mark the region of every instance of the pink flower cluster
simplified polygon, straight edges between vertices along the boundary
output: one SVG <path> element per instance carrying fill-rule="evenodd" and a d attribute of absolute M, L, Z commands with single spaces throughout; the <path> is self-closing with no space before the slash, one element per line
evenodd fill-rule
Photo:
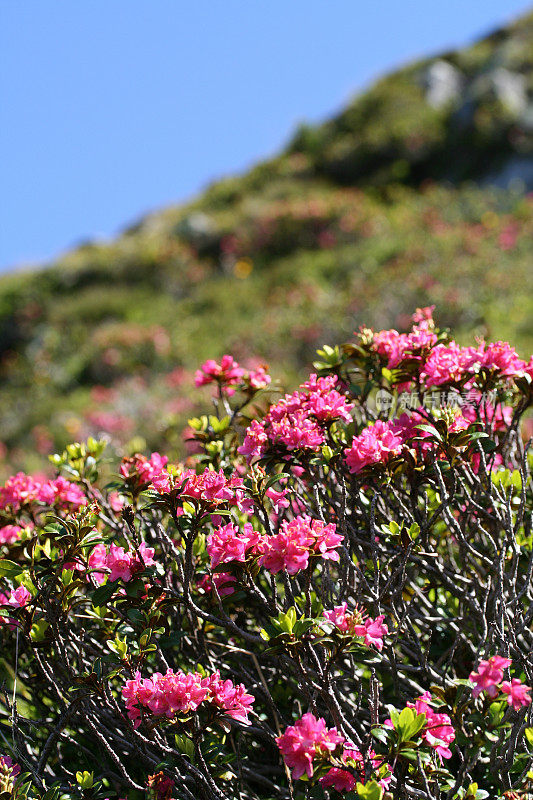
<path fill-rule="evenodd" d="M 374 424 L 363 429 L 360 435 L 354 438 L 350 447 L 345 449 L 345 459 L 351 473 L 358 473 L 366 467 L 386 463 L 393 457 L 400 454 L 406 439 L 406 428 L 399 420 L 391 421 L 385 421 L 377 420 Z"/>
<path fill-rule="evenodd" d="M 180 477 L 181 481 L 185 480 L 181 492 L 182 496 L 196 500 L 205 504 L 213 509 L 223 504 L 236 505 L 239 510 L 245 513 L 250 513 L 253 509 L 253 501 L 245 495 L 244 484 L 243 480 L 234 472 L 228 479 L 221 470 L 217 472 L 206 468 L 202 474 L 198 475 L 190 470 Z"/>
<path fill-rule="evenodd" d="M 517 356 L 516 350 L 506 342 L 498 342 L 480 345 L 476 348 L 472 347 L 460 347 L 453 340 L 447 344 L 439 344 L 431 352 L 425 363 L 421 373 L 421 377 L 427 387 L 464 382 L 468 385 L 480 371 L 488 372 L 497 376 L 512 379 L 524 376 L 528 370 L 528 364 Z"/>
<path fill-rule="evenodd" d="M 255 391 L 266 387 L 271 381 L 267 365 L 261 365 L 253 369 L 247 370 L 243 368 L 235 361 L 231 355 L 223 355 L 220 365 L 212 359 L 208 359 L 195 373 L 195 385 L 198 387 L 216 382 L 221 387 L 231 396 L 242 383 L 244 388 L 248 387 Z"/>
<path fill-rule="evenodd" d="M 510 681 L 503 681 L 503 671 L 512 665 L 511 659 L 495 655 L 486 660 L 480 661 L 476 671 L 472 672 L 469 677 L 474 686 L 473 695 L 476 699 L 483 691 L 489 698 L 494 699 L 501 692 L 507 695 L 507 703 L 517 711 L 522 707 L 530 706 L 531 700 L 529 693 L 532 688 L 524 684 L 519 679 L 514 678 Z"/>
<path fill-rule="evenodd" d="M 287 767 L 291 770 L 293 779 L 298 779 L 305 775 L 311 779 L 317 766 L 325 766 L 334 753 L 348 767 L 354 769 L 358 773 L 357 777 L 346 769 L 339 767 L 332 767 L 318 781 L 325 787 L 333 786 L 338 792 L 355 790 L 358 780 L 365 784 L 365 773 L 363 756 L 355 745 L 349 742 L 334 728 L 328 729 L 323 718 L 317 718 L 311 713 L 306 713 L 292 726 L 287 727 L 284 733 L 275 739 Z M 370 750 L 368 756 L 373 768 L 378 769 L 384 762 L 376 756 L 374 751 Z M 378 781 L 385 788 L 390 782 L 390 777 Z"/>
<path fill-rule="evenodd" d="M 356 772 L 356 775 L 346 769 L 336 767 L 332 767 L 324 776 L 319 779 L 319 783 L 325 787 L 332 787 L 338 792 L 346 792 L 355 790 L 358 782 L 364 784 L 366 781 L 364 758 L 359 750 L 355 745 L 346 743 L 341 759 L 345 765 L 349 767 Z M 378 757 L 373 749 L 370 749 L 367 756 L 373 769 L 378 770 L 384 763 L 382 759 Z M 387 765 L 388 774 L 378 781 L 379 785 L 386 790 L 392 779 L 389 765 Z"/>
<path fill-rule="evenodd" d="M 326 524 L 319 520 L 312 519 L 308 516 L 297 516 L 292 521 L 282 521 L 280 533 L 272 536 L 263 535 L 254 530 L 249 522 L 245 524 L 242 532 L 232 523 L 221 526 L 208 536 L 206 544 L 212 570 L 222 563 L 244 562 L 249 558 L 259 557 L 259 563 L 273 574 L 285 569 L 292 575 L 307 567 L 310 557 L 316 556 L 335 561 L 339 561 L 339 555 L 336 549 L 343 539 L 342 535 L 336 533 L 335 523 Z"/>
<path fill-rule="evenodd" d="M 28 604 L 32 597 L 31 593 L 22 584 L 16 589 L 11 589 L 9 596 L 5 594 L 0 594 L 0 606 L 9 606 L 15 608 L 20 608 L 25 606 Z"/>
<path fill-rule="evenodd" d="M 15 543 L 20 537 L 23 529 L 17 525 L 7 525 L 0 528 L 0 545 L 9 545 Z"/>
<path fill-rule="evenodd" d="M 351 413 L 353 406 L 337 388 L 338 384 L 337 376 L 319 377 L 312 374 L 307 382 L 301 384 L 299 390 L 282 398 L 270 408 L 268 413 L 261 422 L 254 420 L 248 428 L 244 442 L 237 450 L 249 460 L 263 457 L 270 445 L 281 446 L 286 450 L 316 450 L 325 442 L 324 427 L 337 419 L 347 423 L 352 421 Z"/>
<path fill-rule="evenodd" d="M 337 606 L 330 610 L 325 610 L 323 613 L 324 618 L 333 624 L 337 629 L 343 633 L 363 638 L 366 647 L 374 646 L 380 652 L 383 647 L 383 638 L 388 632 L 387 624 L 383 624 L 384 616 L 380 615 L 374 619 L 368 617 L 362 612 L 357 609 L 352 612 L 348 612 L 347 603 L 343 602 L 340 606 Z"/>
<path fill-rule="evenodd" d="M 226 572 L 216 572 L 211 576 L 207 574 L 197 581 L 197 587 L 209 595 L 213 590 L 214 585 L 220 597 L 228 596 L 235 593 L 234 585 L 236 582 L 235 577 Z"/>
<path fill-rule="evenodd" d="M 258 545 L 263 538 L 261 534 L 255 531 L 250 523 L 245 523 L 242 534 L 232 522 L 219 527 L 207 537 L 206 546 L 210 561 L 211 570 L 222 563 L 237 562 L 245 562 L 247 557 L 256 554 Z"/>
<path fill-rule="evenodd" d="M 262 537 L 259 546 L 262 554 L 259 563 L 273 574 L 285 569 L 292 575 L 307 567 L 310 557 L 317 556 L 326 560 L 339 561 L 339 555 L 336 549 L 341 543 L 344 537 L 336 532 L 336 525 L 332 523 L 326 524 L 319 520 L 313 519 L 306 515 L 296 517 L 290 521 L 282 521 L 281 530 L 277 535 Z"/>
<path fill-rule="evenodd" d="M 417 429 L 420 424 L 428 424 L 427 413 L 421 413 L 421 409 L 410 414 L 404 413 L 396 419 L 384 421 L 378 420 L 373 424 L 364 429 L 359 436 L 354 437 L 350 446 L 344 450 L 346 462 L 351 473 L 360 473 L 364 468 L 378 464 L 385 465 L 394 457 L 400 455 L 405 447 L 412 448 L 422 457 L 435 453 L 435 447 L 431 441 L 422 441 L 431 438 L 431 433 Z M 456 433 L 466 430 L 471 425 L 471 420 L 457 412 L 454 416 L 448 415 L 447 420 L 447 427 L 448 433 Z"/>
<path fill-rule="evenodd" d="M 235 472 L 227 478 L 221 469 L 219 472 L 206 468 L 203 473 L 197 475 L 193 470 L 188 469 L 175 476 L 165 471 L 151 479 L 155 489 L 161 494 L 167 493 L 174 489 L 179 487 L 179 496 L 186 500 L 193 500 L 204 506 L 206 511 L 215 511 L 220 505 L 235 506 L 243 513 L 251 513 L 253 509 L 253 501 L 246 494 L 243 480 Z"/>
<path fill-rule="evenodd" d="M 120 474 L 127 479 L 134 479 L 141 485 L 168 479 L 168 474 L 165 469 L 169 459 L 165 456 L 161 456 L 158 452 L 153 452 L 149 459 L 138 453 L 131 457 L 123 459 L 120 466 Z"/>
<path fill-rule="evenodd" d="M 488 371 L 494 371 L 504 377 L 514 378 L 521 377 L 525 374 L 528 366 L 526 362 L 520 359 L 515 349 L 506 342 L 499 341 L 487 344 L 481 355 L 479 362 L 479 368 Z"/>
<path fill-rule="evenodd" d="M 126 681 L 122 691 L 122 696 L 126 705 L 128 716 L 134 723 L 134 727 L 139 727 L 141 720 L 141 710 L 147 710 L 157 717 L 165 716 L 170 719 L 179 714 L 193 714 L 202 704 L 209 705 L 239 722 L 249 724 L 248 716 L 254 702 L 254 697 L 246 693 L 244 685 L 240 684 L 236 686 L 229 680 L 222 680 L 218 670 L 210 676 L 204 677 L 199 673 L 187 673 L 168 669 L 165 674 L 157 672 L 150 678 L 142 678 L 140 672 L 136 672 L 135 679 Z"/>
<path fill-rule="evenodd" d="M 155 563 L 153 558 L 155 550 L 142 542 L 138 548 L 138 552 L 133 549 L 127 551 L 123 548 L 114 544 L 110 545 L 109 552 L 103 543 L 97 544 L 91 552 L 87 562 L 87 567 L 96 583 L 101 585 L 104 581 L 107 574 L 110 581 L 121 579 L 125 582 L 129 581 L 138 573 L 146 567 L 151 566 Z M 65 563 L 64 568 L 73 569 L 80 571 L 86 571 L 86 567 L 79 561 L 75 563 Z"/>
<path fill-rule="evenodd" d="M 308 778 L 312 778 L 314 770 L 313 761 L 317 758 L 326 758 L 345 742 L 345 737 L 338 733 L 336 728 L 328 729 L 323 718 L 317 718 L 311 713 L 306 713 L 292 726 L 287 727 L 284 733 L 275 739 L 286 764 L 292 772 L 293 779 L 301 778 L 305 774 Z"/>
<path fill-rule="evenodd" d="M 72 511 L 87 504 L 87 499 L 79 487 L 61 476 L 51 480 L 19 472 L 15 475 L 10 477 L 0 489 L 0 509 L 8 508 L 15 513 L 23 507 L 37 503 L 55 507 L 60 510 Z"/>
<path fill-rule="evenodd" d="M 471 377 L 471 373 L 480 352 L 472 347 L 460 347 L 453 340 L 447 344 L 438 344 L 431 352 L 425 363 L 421 373 L 421 377 L 427 387 L 438 386 L 446 384 L 458 384 L 466 377 Z"/>
<path fill-rule="evenodd" d="M 407 707 L 414 709 L 418 715 L 425 714 L 426 718 L 424 726 L 422 729 L 422 739 L 442 758 L 449 759 L 452 754 L 448 746 L 455 740 L 455 732 L 449 716 L 443 713 L 437 713 L 432 709 L 433 702 L 430 692 L 426 692 L 413 703 L 407 703 Z M 385 727 L 394 728 L 393 720 L 389 719 L 384 722 Z"/>
<path fill-rule="evenodd" d="M 10 594 L 0 593 L 0 607 L 23 608 L 29 603 L 32 597 L 31 593 L 22 585 L 15 589 L 11 589 Z M 0 616 L 0 625 L 4 623 L 12 628 L 17 626 L 18 624 L 16 620 L 10 617 Z"/>
<path fill-rule="evenodd" d="M 506 342 L 482 343 L 475 347 L 461 347 L 453 341 L 438 344 L 438 338 L 434 331 L 434 323 L 432 317 L 434 306 L 418 309 L 412 317 L 413 325 L 410 333 L 400 333 L 393 329 L 372 333 L 369 348 L 385 359 L 388 370 L 396 368 L 404 362 L 419 361 L 419 377 L 426 388 L 445 385 L 472 385 L 477 374 L 481 372 L 498 377 L 512 379 L 521 377 L 527 373 L 531 374 L 531 365 L 520 359 L 515 349 Z M 362 329 L 361 336 L 368 341 L 368 331 Z"/>
<path fill-rule="evenodd" d="M 510 406 L 505 406 L 500 403 L 494 405 L 484 398 L 478 390 L 472 389 L 467 396 L 466 401 L 461 410 L 462 416 L 471 422 L 481 421 L 484 424 L 489 425 L 496 431 L 505 430 L 511 423 L 514 409 Z"/>
<path fill-rule="evenodd" d="M 220 365 L 214 359 L 209 359 L 195 372 L 195 385 L 198 387 L 215 382 L 224 387 L 229 395 L 234 393 L 235 389 L 241 381 L 246 371 L 235 361 L 231 355 L 223 355 Z"/>
<path fill-rule="evenodd" d="M 427 309 L 418 309 L 412 319 L 414 324 L 410 333 L 400 333 L 394 329 L 380 331 L 373 334 L 372 343 L 372 349 L 387 361 L 387 369 L 393 369 L 399 366 L 404 359 L 415 359 L 422 362 L 430 348 L 437 342 L 437 335 L 432 331 L 433 323 L 431 315 L 434 306 Z"/>

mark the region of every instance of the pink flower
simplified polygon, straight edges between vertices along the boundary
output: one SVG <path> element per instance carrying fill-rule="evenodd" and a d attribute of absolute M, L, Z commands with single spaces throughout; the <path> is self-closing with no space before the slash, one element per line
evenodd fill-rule
<path fill-rule="evenodd" d="M 355 615 L 348 614 L 347 609 L 347 602 L 343 602 L 340 606 L 337 606 L 330 610 L 325 610 L 323 613 L 324 618 L 336 626 L 341 632 L 346 633 L 349 631 L 351 621 Z M 358 619 L 362 619 L 360 615 L 357 615 Z"/>
<path fill-rule="evenodd" d="M 422 729 L 422 738 L 439 756 L 441 760 L 451 758 L 452 753 L 448 746 L 455 740 L 455 732 L 449 716 L 443 713 L 436 713 L 431 706 L 432 704 L 432 698 L 429 692 L 425 692 L 422 696 L 417 699 L 414 703 L 407 703 L 407 707 L 412 708 L 419 714 L 425 714 L 426 718 L 424 726 Z M 391 719 L 387 719 L 384 724 L 386 727 L 393 728 L 394 726 Z"/>
<path fill-rule="evenodd" d="M 102 543 L 98 543 L 93 549 L 88 560 L 88 566 L 90 570 L 98 570 L 101 566 L 105 570 L 107 569 L 107 553 L 105 545 Z M 98 585 L 105 581 L 106 571 L 96 571 L 91 573 L 93 578 Z"/>
<path fill-rule="evenodd" d="M 507 699 L 507 703 L 513 707 L 518 712 L 522 706 L 527 707 L 531 702 L 531 698 L 529 694 L 532 688 L 524 684 L 517 678 L 513 678 L 510 683 L 508 681 L 504 681 L 501 686 L 501 690 L 508 695 Z"/>
<path fill-rule="evenodd" d="M 157 491 L 165 491 L 168 489 L 170 480 L 166 467 L 169 459 L 165 456 L 161 456 L 158 452 L 153 452 L 149 459 L 139 453 L 131 457 L 123 459 L 120 466 L 120 474 L 126 479 L 135 483 L 138 488 L 144 488 L 144 484 L 152 484 Z"/>
<path fill-rule="evenodd" d="M 112 510 L 116 513 L 120 512 L 123 508 L 125 504 L 123 497 L 116 491 L 111 491 L 108 496 L 108 501 L 110 506 Z"/>
<path fill-rule="evenodd" d="M 265 495 L 270 499 L 275 513 L 278 514 L 281 508 L 288 508 L 290 505 L 289 501 L 286 497 L 287 491 L 288 490 L 284 489 L 277 491 L 271 487 L 265 491 Z"/>
<path fill-rule="evenodd" d="M 17 525 L 6 525 L 0 529 L 0 545 L 7 545 L 15 543 L 20 537 L 23 529 Z"/>
<path fill-rule="evenodd" d="M 357 608 L 352 612 L 348 612 L 347 603 L 343 602 L 340 606 L 336 606 L 331 610 L 324 610 L 323 615 L 328 621 L 332 623 L 343 633 L 349 634 L 363 638 L 366 647 L 374 646 L 380 652 L 383 646 L 383 638 L 388 632 L 388 626 L 383 624 L 384 617 L 382 614 L 374 619 L 369 617 L 365 619 L 366 615 Z"/>
<path fill-rule="evenodd" d="M 415 312 L 412 316 L 412 321 L 416 324 L 421 323 L 425 323 L 425 324 L 433 322 L 433 312 L 436 306 L 434 304 L 427 307 L 417 308 Z"/>
<path fill-rule="evenodd" d="M 32 597 L 31 593 L 22 585 L 15 590 L 11 590 L 11 592 L 7 604 L 15 608 L 20 608 L 26 606 Z"/>
<path fill-rule="evenodd" d="M 187 714 L 195 712 L 201 704 L 207 703 L 222 711 L 227 715 L 245 724 L 249 724 L 248 717 L 254 698 L 246 693 L 243 685 L 234 686 L 230 680 L 222 681 L 218 671 L 205 678 L 198 673 L 175 672 L 169 668 L 164 675 L 156 672 L 150 679 L 143 679 L 138 671 L 134 679 L 126 681 L 122 691 L 122 696 L 125 702 L 129 718 L 134 721 L 134 728 L 140 725 L 141 709 L 149 711 L 156 717 L 164 716 L 171 718 L 179 714 Z"/>
<path fill-rule="evenodd" d="M 256 420 L 253 420 L 247 430 L 243 444 L 238 448 L 238 452 L 243 455 L 250 461 L 255 458 L 262 458 L 266 451 L 268 440 L 268 436 L 263 425 Z"/>
<path fill-rule="evenodd" d="M 350 471 L 357 474 L 366 467 L 378 464 L 385 464 L 391 458 L 401 452 L 404 442 L 404 436 L 400 435 L 398 424 L 391 421 L 384 422 L 378 419 L 374 424 L 364 429 L 360 435 L 354 438 L 350 447 L 345 449 L 345 459 Z"/>
<path fill-rule="evenodd" d="M 208 536 L 206 544 L 208 554 L 210 558 L 212 570 L 221 563 L 226 563 L 235 561 L 240 562 L 244 562 L 249 554 L 253 553 L 254 549 L 262 537 L 252 527 L 250 523 L 245 523 L 242 534 L 234 524 L 229 522 L 226 526 L 221 526 Z"/>
<path fill-rule="evenodd" d="M 506 342 L 499 341 L 487 344 L 479 362 L 480 367 L 490 371 L 494 371 L 505 377 L 520 377 L 524 375 L 527 367 L 526 362 L 519 358 L 515 349 Z"/>
<path fill-rule="evenodd" d="M 120 578 L 127 582 L 127 581 L 131 580 L 132 575 L 131 562 L 131 554 L 125 551 L 125 549 L 115 544 L 111 544 L 109 553 L 107 557 L 107 565 L 110 570 L 109 578 L 111 582 Z"/>
<path fill-rule="evenodd" d="M 467 400 L 461 410 L 462 416 L 471 422 L 480 421 L 485 424 L 491 425 L 494 430 L 505 430 L 511 423 L 513 415 L 513 408 L 510 406 L 505 406 L 500 403 L 494 406 L 487 400 L 483 398 L 480 391 L 473 389 L 468 392 Z"/>
<path fill-rule="evenodd" d="M 424 365 L 421 375 L 428 387 L 460 382 L 466 375 L 471 374 L 471 370 L 479 356 L 479 351 L 472 347 L 462 348 L 452 341 L 447 344 L 440 344 L 433 348 Z"/>
<path fill-rule="evenodd" d="M 224 387 L 229 395 L 234 394 L 236 388 L 244 376 L 245 372 L 233 358 L 231 355 L 223 355 L 220 365 L 212 359 L 208 359 L 195 373 L 195 385 L 198 387 L 215 382 Z"/>
<path fill-rule="evenodd" d="M 236 686 L 235 687 L 231 680 L 222 681 L 218 670 L 209 678 L 210 702 L 223 711 L 227 715 L 240 722 L 247 725 L 250 724 L 248 717 L 255 699 L 252 695 L 246 693 L 243 683 Z"/>
<path fill-rule="evenodd" d="M 437 336 L 431 329 L 433 325 L 432 312 L 435 306 L 431 306 L 418 310 L 412 317 L 413 325 L 410 333 L 400 333 L 393 329 L 380 331 L 373 334 L 371 344 L 371 348 L 383 358 L 387 360 L 387 369 L 393 369 L 399 366 L 405 359 L 422 361 L 430 348 L 437 343 Z"/>
<path fill-rule="evenodd" d="M 358 778 L 351 773 L 341 768 L 333 767 L 324 776 L 319 779 L 320 784 L 325 787 L 333 787 L 338 793 L 352 791 L 357 787 Z"/>
<path fill-rule="evenodd" d="M 109 578 L 110 582 L 121 579 L 125 582 L 130 581 L 133 575 L 141 570 L 146 566 L 150 566 L 154 564 L 153 556 L 155 552 L 153 548 L 148 548 L 144 542 L 139 545 L 139 557 L 134 550 L 127 551 L 122 547 L 112 544 L 106 559 L 106 565 L 109 570 Z M 103 565 L 101 553 L 99 551 L 97 567 Z"/>
<path fill-rule="evenodd" d="M 236 582 L 236 578 L 229 573 L 223 572 L 215 572 L 212 576 L 205 574 L 197 583 L 198 588 L 203 590 L 206 593 L 211 593 L 213 589 L 213 583 L 216 588 L 220 598 L 233 594 L 235 590 L 234 586 Z"/>
<path fill-rule="evenodd" d="M 344 737 L 338 733 L 336 728 L 328 729 L 323 718 L 317 719 L 312 713 L 306 713 L 292 726 L 287 727 L 284 733 L 275 739 L 286 764 L 292 772 L 293 779 L 297 779 L 306 774 L 310 779 L 313 775 L 313 760 L 317 757 L 326 757 L 345 741 Z"/>
<path fill-rule="evenodd" d="M 342 761 L 356 772 L 355 775 L 347 770 L 333 766 L 319 781 L 321 785 L 326 787 L 331 786 L 338 792 L 353 791 L 356 787 L 357 782 L 365 783 L 365 764 L 362 754 L 356 746 L 347 742 L 342 755 Z M 378 769 L 384 763 L 371 748 L 368 752 L 368 758 L 373 769 Z M 387 788 L 391 781 L 391 776 L 382 778 L 378 783 L 383 788 Z"/>
<path fill-rule="evenodd" d="M 313 373 L 307 382 L 301 384 L 300 389 L 292 394 L 287 394 L 271 407 L 268 413 L 261 422 L 254 420 L 249 427 L 243 444 L 238 451 L 250 460 L 263 457 L 269 446 L 289 451 L 300 450 L 316 450 L 324 443 L 324 432 L 328 424 L 336 420 L 351 422 L 353 405 L 348 402 L 344 394 L 338 390 L 338 376 L 318 377 Z"/>
<path fill-rule="evenodd" d="M 63 510 L 68 511 L 75 510 L 83 506 L 87 505 L 88 501 L 81 489 L 75 484 L 60 476 L 55 479 L 42 484 L 39 488 L 37 495 L 37 499 L 48 505 L 53 505 Z"/>
<path fill-rule="evenodd" d="M 0 487 L 0 508 L 3 509 L 9 507 L 15 512 L 19 511 L 22 506 L 29 505 L 37 500 L 38 493 L 42 483 L 41 481 L 23 473 L 20 472 L 15 475 L 8 478 L 3 487 Z"/>
<path fill-rule="evenodd" d="M 319 520 L 313 520 L 308 516 L 298 516 L 289 522 L 283 521 L 281 532 L 276 535 L 263 537 L 260 542 L 260 546 L 263 553 L 259 563 L 274 574 L 284 569 L 291 575 L 307 567 L 310 556 L 317 555 L 327 560 L 339 561 L 339 555 L 336 549 L 343 540 L 343 536 L 336 533 L 336 526 L 332 523 L 327 525 Z"/>
<path fill-rule="evenodd" d="M 258 390 L 266 387 L 271 381 L 271 376 L 267 374 L 268 367 L 264 366 L 260 366 L 253 370 L 250 370 L 246 378 L 246 379 L 252 389 Z"/>
<path fill-rule="evenodd" d="M 221 469 L 219 472 L 206 468 L 202 474 L 198 475 L 191 470 L 186 470 L 176 481 L 176 485 L 181 485 L 181 496 L 195 500 L 206 508 L 205 510 L 214 511 L 220 506 L 236 506 L 241 512 L 248 513 L 253 510 L 253 502 L 245 493 L 244 481 L 235 472 L 227 478 Z"/>
<path fill-rule="evenodd" d="M 513 660 L 496 655 L 486 660 L 479 661 L 478 672 L 472 672 L 469 677 L 470 681 L 474 684 L 473 695 L 476 699 L 484 690 L 489 697 L 494 698 L 498 693 L 497 685 L 503 680 L 503 670 L 511 665 Z"/>
<path fill-rule="evenodd" d="M 383 614 L 373 619 L 369 617 L 365 620 L 363 624 L 354 626 L 354 634 L 364 638 L 364 642 L 367 647 L 375 646 L 378 651 L 381 651 L 383 647 L 383 638 L 388 632 L 388 626 L 383 624 L 384 616 Z"/>

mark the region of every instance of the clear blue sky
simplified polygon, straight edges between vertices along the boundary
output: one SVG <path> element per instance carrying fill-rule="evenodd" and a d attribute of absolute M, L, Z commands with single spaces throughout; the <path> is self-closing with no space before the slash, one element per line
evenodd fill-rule
<path fill-rule="evenodd" d="M 532 3 L 519 0 L 209 0 L 0 0 L 1 120 L 0 267 L 45 260 L 86 238 L 110 236 L 147 211 L 191 196 L 216 177 L 242 170 L 282 146 L 298 122 L 319 120 L 340 108 L 349 96 L 383 72 L 416 57 L 466 43 L 529 8 Z"/>

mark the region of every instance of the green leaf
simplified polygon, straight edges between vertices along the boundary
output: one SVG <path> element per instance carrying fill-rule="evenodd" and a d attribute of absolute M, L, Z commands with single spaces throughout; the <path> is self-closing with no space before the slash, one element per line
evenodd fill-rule
<path fill-rule="evenodd" d="M 30 638 L 35 642 L 39 642 L 44 640 L 45 638 L 46 631 L 49 627 L 49 623 L 43 619 L 38 619 L 32 626 L 30 633 Z"/>
<path fill-rule="evenodd" d="M 185 735 L 176 734 L 175 737 L 176 746 L 178 750 L 192 760 L 194 756 L 194 745 L 192 740 Z"/>
<path fill-rule="evenodd" d="M 382 800 L 384 791 L 380 785 L 375 781 L 371 781 L 365 784 L 358 782 L 356 787 L 357 791 L 357 796 L 366 800 Z"/>
<path fill-rule="evenodd" d="M 0 577 L 7 577 L 12 578 L 18 575 L 24 571 L 22 566 L 14 562 L 7 559 L 0 559 Z"/>
<path fill-rule="evenodd" d="M 114 593 L 118 585 L 118 581 L 108 582 L 102 586 L 99 587 L 93 594 L 92 598 L 92 602 L 93 606 L 103 606 L 110 600 Z"/>

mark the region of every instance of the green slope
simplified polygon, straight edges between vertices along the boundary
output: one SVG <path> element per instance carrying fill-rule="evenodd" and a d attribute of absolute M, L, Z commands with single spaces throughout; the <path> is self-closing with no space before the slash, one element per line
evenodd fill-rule
<path fill-rule="evenodd" d="M 256 356 L 271 363 L 274 374 L 294 379 L 322 343 L 349 336 L 360 324 L 403 326 L 414 306 L 437 303 L 439 319 L 460 332 L 513 340 L 526 356 L 533 351 L 531 280 L 532 200 L 523 192 L 533 163 L 533 14 L 465 50 L 421 62 L 384 78 L 335 118 L 316 128 L 302 128 L 284 153 L 242 176 L 217 183 L 192 203 L 150 215 L 110 244 L 86 244 L 42 270 L 8 275 L 0 280 L 0 434 L 5 470 L 15 467 L 35 468 L 44 463 L 42 454 L 70 439 L 107 430 L 119 447 L 181 447 L 181 432 L 199 394 L 192 391 L 193 370 L 203 359 L 230 351 L 243 361 Z M 455 83 L 444 102 L 435 76 L 443 73 Z M 514 175 L 510 190 L 486 187 L 487 180 L 503 184 Z"/>

